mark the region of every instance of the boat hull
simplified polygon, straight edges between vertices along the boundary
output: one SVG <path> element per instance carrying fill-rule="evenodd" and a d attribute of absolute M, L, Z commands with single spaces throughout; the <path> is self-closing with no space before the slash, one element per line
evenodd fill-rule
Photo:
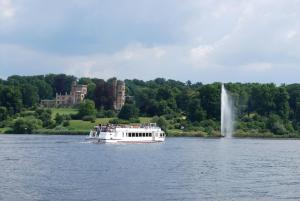
<path fill-rule="evenodd" d="M 102 139 L 98 137 L 87 137 L 86 140 L 89 141 L 97 143 L 127 143 L 131 144 L 148 143 L 158 143 L 163 142 L 165 141 L 164 137 L 163 139 L 150 140 L 146 140 L 142 139 L 141 140 L 137 139 L 138 140 L 124 139 Z"/>

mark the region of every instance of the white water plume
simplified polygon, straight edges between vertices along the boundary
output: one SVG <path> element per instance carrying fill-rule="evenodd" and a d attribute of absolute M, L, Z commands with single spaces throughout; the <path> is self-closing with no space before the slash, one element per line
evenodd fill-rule
<path fill-rule="evenodd" d="M 232 98 L 224 86 L 224 84 L 222 84 L 221 99 L 221 135 L 225 137 L 232 137 L 232 136 L 234 129 L 234 113 L 233 102 Z"/>

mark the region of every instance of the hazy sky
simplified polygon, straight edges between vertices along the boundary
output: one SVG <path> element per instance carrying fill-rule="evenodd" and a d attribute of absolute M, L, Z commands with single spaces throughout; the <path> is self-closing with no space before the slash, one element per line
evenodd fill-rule
<path fill-rule="evenodd" d="M 135 78 L 147 80 L 159 77 L 164 77 L 184 81 L 189 80 L 193 81 L 210 82 L 218 81 L 229 82 L 269 82 L 284 83 L 300 82 L 300 0 L 294 0 L 156 0 L 33 0 L 0 0 L 0 77 L 5 78 L 10 75 L 15 74 L 25 75 L 55 73 L 65 73 L 75 75 L 79 77 L 83 76 L 105 78 L 116 76 L 121 79 L 128 78 Z"/>

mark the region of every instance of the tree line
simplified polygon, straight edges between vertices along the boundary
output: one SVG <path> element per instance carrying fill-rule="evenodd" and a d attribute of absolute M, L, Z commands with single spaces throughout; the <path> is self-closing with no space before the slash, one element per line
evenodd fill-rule
<path fill-rule="evenodd" d="M 201 82 L 193 83 L 189 81 L 185 82 L 161 78 L 145 81 L 136 79 L 130 80 L 125 80 L 127 97 L 125 105 L 119 114 L 120 119 L 133 119 L 139 116 L 151 117 L 155 116 L 160 117 L 169 122 L 169 127 L 176 129 L 202 129 L 208 133 L 219 129 L 220 125 L 220 117 L 221 83 L 202 84 Z M 77 78 L 73 76 L 62 74 L 48 74 L 50 75 L 27 76 L 11 76 L 4 80 L 0 80 L 0 121 L 4 121 L 9 118 L 25 110 L 37 110 L 41 99 L 54 99 L 56 93 L 63 93 L 70 92 L 71 83 L 76 80 L 80 84 L 84 84 L 88 85 L 87 104 L 78 106 L 81 112 L 78 118 L 91 115 L 99 117 L 112 116 L 116 113 L 113 108 L 112 80 L 116 78 L 106 80 L 94 78 Z M 252 130 L 259 132 L 265 132 L 269 131 L 278 135 L 290 133 L 298 133 L 300 129 L 300 84 L 283 85 L 252 83 L 228 83 L 224 85 L 234 98 L 235 111 L 237 120 L 236 128 L 242 131 Z"/>

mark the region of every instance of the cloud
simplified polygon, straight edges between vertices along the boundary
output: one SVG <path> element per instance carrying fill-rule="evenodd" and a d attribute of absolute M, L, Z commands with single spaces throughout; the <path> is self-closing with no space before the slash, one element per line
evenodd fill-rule
<path fill-rule="evenodd" d="M 29 0 L 25 2 L 21 0 L 0 0 L 0 76 L 5 77 L 13 74 L 68 73 L 78 76 L 84 76 L 108 78 L 114 76 L 126 78 L 152 79 L 156 77 L 165 77 L 184 81 L 188 80 L 205 82 L 222 81 L 238 81 L 247 82 L 252 81 L 295 82 L 299 81 L 295 75 L 300 73 L 299 65 L 300 61 L 300 2 L 296 0 L 258 0 L 242 1 L 228 0 L 223 1 L 215 0 L 188 0 L 183 4 L 178 0 L 154 1 L 140 0 L 131 0 L 124 2 L 113 0 L 60 1 L 56 0 L 48 1 Z M 264 77 L 263 73 L 268 73 L 268 78 Z"/>
<path fill-rule="evenodd" d="M 10 0 L 0 0 L 0 20 L 2 19 L 6 19 L 14 17 L 15 13 L 15 9 L 14 9 Z"/>
<path fill-rule="evenodd" d="M 79 76 L 82 75 L 90 77 L 102 77 L 107 78 L 111 77 L 116 76 L 123 78 L 135 78 L 152 79 L 156 77 L 158 72 L 164 72 L 163 68 L 164 69 L 168 68 L 161 65 L 165 62 L 165 58 L 168 50 L 163 47 L 146 47 L 139 44 L 133 44 L 119 51 L 112 54 L 106 54 L 100 53 L 92 55 L 79 57 L 69 57 L 67 61 L 69 67 L 68 67 L 66 72 L 74 74 Z M 164 76 L 163 73 L 159 75 Z"/>
<path fill-rule="evenodd" d="M 297 31 L 293 30 L 292 30 L 288 31 L 288 33 L 286 35 L 287 40 L 289 41 L 293 41 L 297 36 L 298 35 L 299 35 Z"/>
<path fill-rule="evenodd" d="M 272 65 L 271 63 L 263 62 L 261 63 L 252 63 L 242 66 L 242 68 L 244 68 L 247 73 L 256 72 L 262 73 L 265 72 L 270 71 L 272 69 Z"/>

